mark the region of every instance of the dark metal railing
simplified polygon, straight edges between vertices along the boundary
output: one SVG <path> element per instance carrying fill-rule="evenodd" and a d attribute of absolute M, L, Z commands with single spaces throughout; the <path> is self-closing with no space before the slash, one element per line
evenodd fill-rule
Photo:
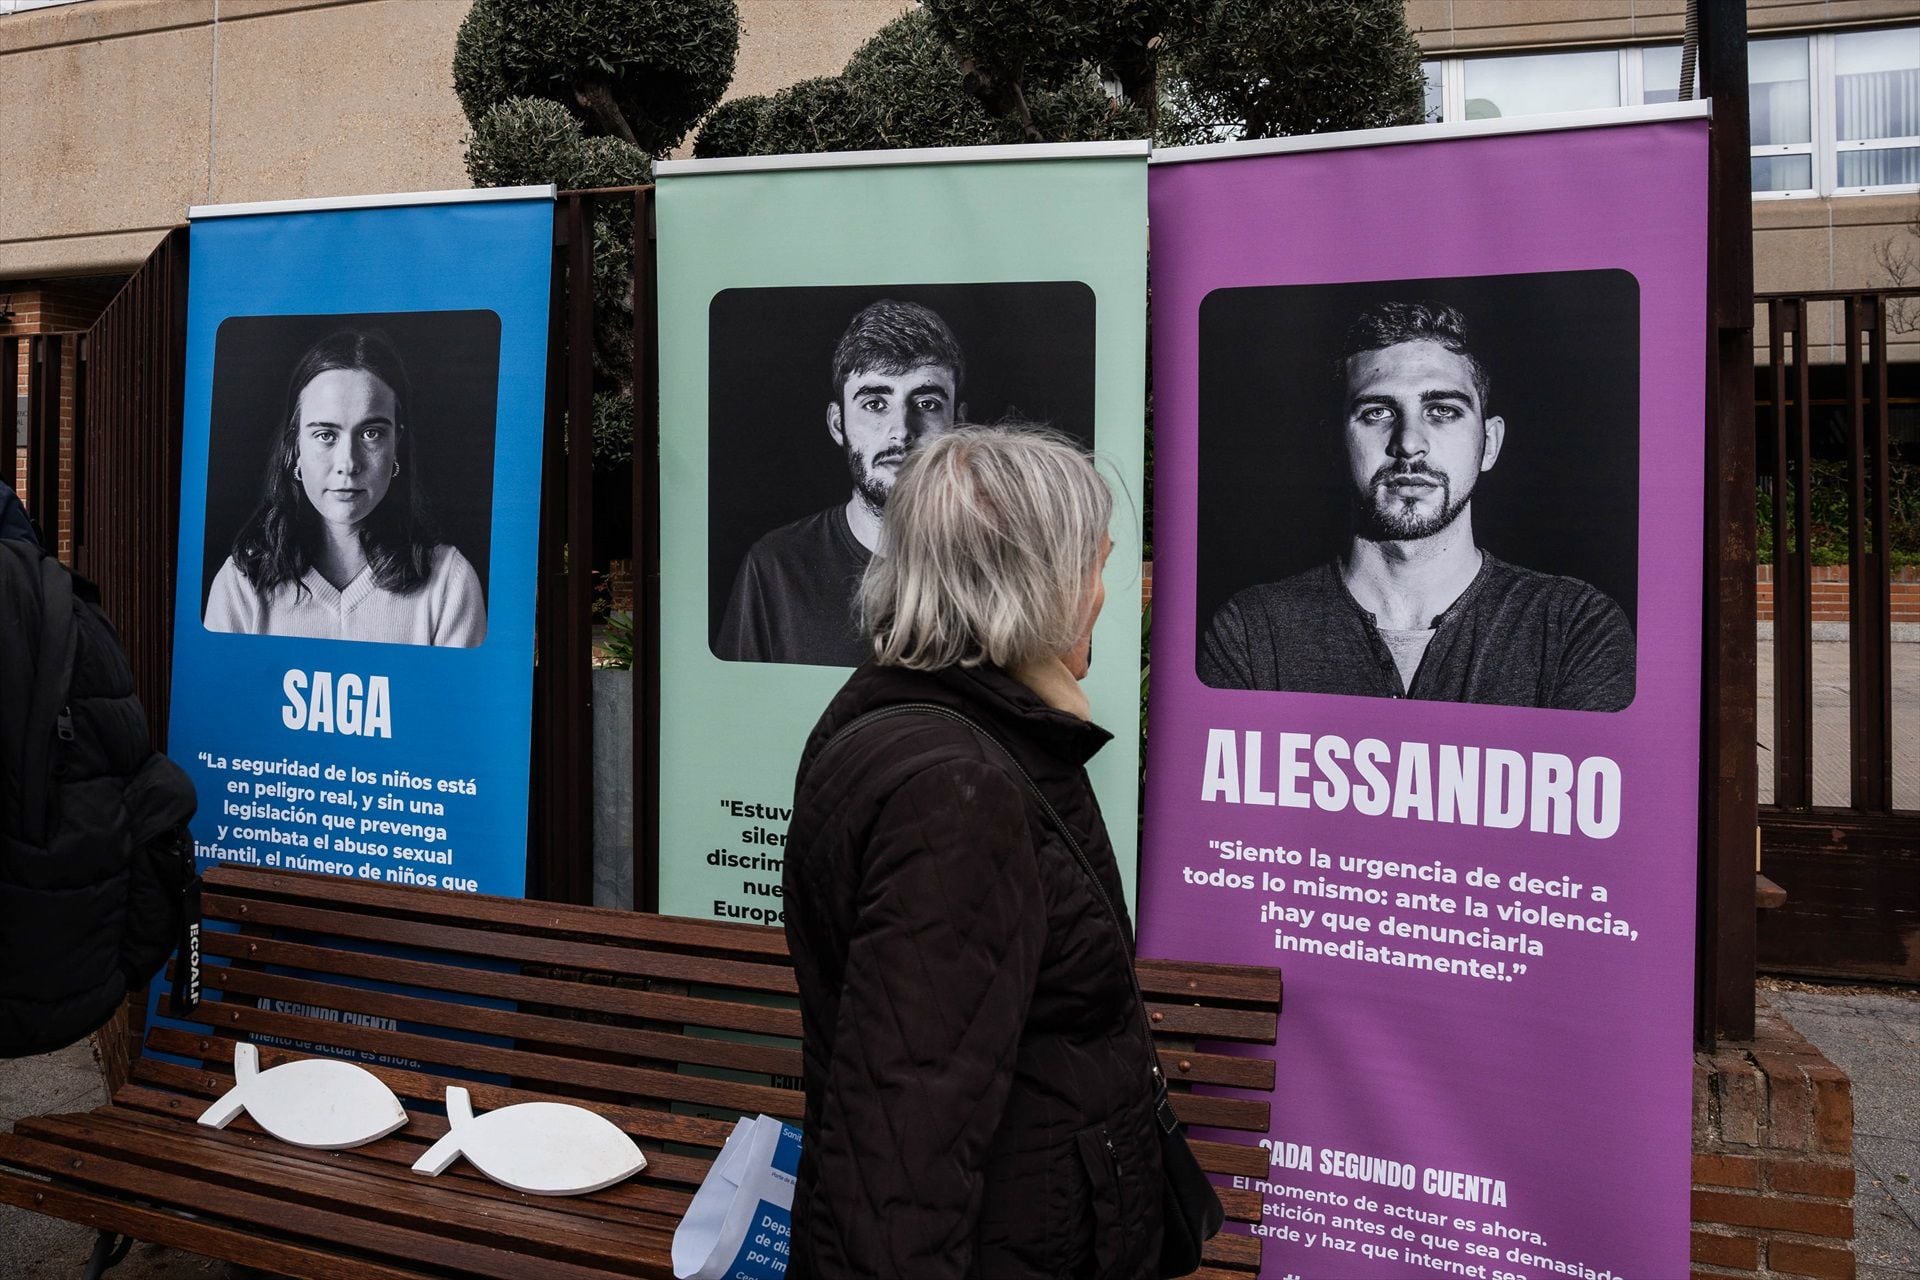
<path fill-rule="evenodd" d="M 1760 808 L 1762 870 L 1786 890 L 1787 902 L 1760 922 L 1759 962 L 1769 969 L 1822 975 L 1920 981 L 1920 812 L 1897 807 L 1894 768 L 1891 475 L 1896 464 L 1891 435 L 1889 335 L 1920 288 L 1763 294 L 1754 301 L 1768 328 L 1767 404 L 1758 417 L 1758 452 L 1772 493 L 1773 591 L 1773 802 Z M 1830 749 L 1816 744 L 1815 605 L 1816 454 L 1844 465 L 1847 590 L 1847 711 L 1845 803 L 1818 786 L 1816 766 Z M 1822 342 L 1822 321 L 1837 321 L 1838 335 Z"/>
<path fill-rule="evenodd" d="M 630 374 L 634 409 L 631 554 L 635 565 L 632 776 L 635 906 L 644 911 L 657 906 L 658 671 L 654 659 L 658 635 L 657 450 L 652 214 L 653 189 L 649 186 L 562 193 L 556 209 L 554 283 L 540 537 L 529 849 L 530 894 L 559 901 L 591 901 L 594 845 L 593 747 L 594 569 L 602 558 L 595 543 L 593 445 L 596 322 L 594 278 L 596 215 L 615 202 L 625 205 L 632 222 L 632 350 Z"/>
<path fill-rule="evenodd" d="M 184 227 L 174 229 L 113 299 L 80 342 L 74 406 L 72 515 L 74 567 L 99 585 L 104 606 L 120 632 L 156 745 L 164 741 L 169 707 L 171 646 L 175 595 L 186 312 L 188 235 Z"/>
<path fill-rule="evenodd" d="M 1750 1039 L 1754 1030 L 1755 888 L 1751 858 L 1755 798 L 1753 457 L 1749 442 L 1753 412 L 1751 299 L 1753 289 L 1745 0 L 1700 0 L 1697 8 L 1702 86 L 1714 102 L 1708 162 L 1708 358 L 1703 631 L 1699 906 L 1696 960 L 1695 1039 L 1708 1048 L 1719 1038 Z"/>
<path fill-rule="evenodd" d="M 62 518 L 60 470 L 63 417 L 62 402 L 66 371 L 76 363 L 83 336 L 75 331 L 0 336 L 0 478 L 20 492 L 49 546 L 57 549 L 72 532 L 71 521 Z M 21 431 L 21 380 L 24 371 L 24 436 Z"/>

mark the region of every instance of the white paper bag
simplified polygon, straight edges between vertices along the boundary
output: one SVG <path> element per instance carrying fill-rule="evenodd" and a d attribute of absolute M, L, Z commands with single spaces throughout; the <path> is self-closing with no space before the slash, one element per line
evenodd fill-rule
<path fill-rule="evenodd" d="M 672 1248 L 674 1275 L 680 1280 L 782 1280 L 790 1252 L 792 1202 L 801 1140 L 800 1130 L 768 1116 L 740 1119 L 693 1199 L 674 1236 Z"/>

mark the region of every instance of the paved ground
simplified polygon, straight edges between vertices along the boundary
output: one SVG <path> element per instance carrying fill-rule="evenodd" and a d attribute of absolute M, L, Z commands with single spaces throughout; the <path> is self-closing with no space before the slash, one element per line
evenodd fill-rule
<path fill-rule="evenodd" d="M 1813 802 L 1817 805 L 1846 805 L 1850 803 L 1849 722 L 1849 650 L 1844 640 L 1816 640 L 1813 646 L 1814 756 Z M 1895 641 L 1891 654 L 1894 767 L 1893 787 L 1895 807 L 1920 809 L 1920 643 Z M 1758 646 L 1758 756 L 1760 804 L 1773 802 L 1773 643 L 1764 628 Z"/>
<path fill-rule="evenodd" d="M 1764 990 L 1764 997 L 1802 1033 L 1854 1079 L 1856 1190 L 1855 1204 L 1857 1280 L 1909 1280 L 1920 1276 L 1920 992 L 1823 991 L 1800 984 L 1761 984 L 1792 989 Z"/>
<path fill-rule="evenodd" d="M 86 1043 L 61 1052 L 36 1058 L 0 1061 L 0 1124 L 9 1129 L 20 1116 L 88 1109 L 106 1100 L 102 1078 Z M 94 1232 L 0 1204 L 0 1275 L 13 1280 L 78 1280 L 92 1251 Z M 219 1262 L 142 1244 L 108 1274 L 112 1280 L 236 1280 L 243 1274 Z"/>
<path fill-rule="evenodd" d="M 1855 1153 L 1858 1178 L 1855 1207 L 1859 1280 L 1920 1280 L 1920 992 L 1813 988 L 1805 984 L 1762 981 L 1763 997 L 1853 1077 L 1856 1119 Z M 21 1116 L 89 1108 L 105 1100 L 99 1074 L 85 1045 L 50 1056 L 0 1062 L 0 1125 L 8 1127 Z M 0 1205 L 0 1276 L 12 1280 L 76 1280 L 92 1248 L 92 1232 Z M 109 1274 L 109 1280 L 240 1280 L 249 1273 L 195 1256 L 143 1245 Z"/>

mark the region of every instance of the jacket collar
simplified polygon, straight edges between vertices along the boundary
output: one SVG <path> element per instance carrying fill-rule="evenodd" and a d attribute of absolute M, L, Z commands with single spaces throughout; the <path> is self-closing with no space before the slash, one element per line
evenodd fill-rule
<path fill-rule="evenodd" d="M 858 668 L 834 702 L 831 729 L 878 707 L 903 702 L 930 702 L 970 714 L 1007 738 L 1009 747 L 1036 749 L 1073 767 L 1081 766 L 1113 737 L 1102 727 L 1047 705 L 1034 691 L 998 667 L 984 665 L 976 668 L 953 667 L 927 672 L 868 664 Z"/>

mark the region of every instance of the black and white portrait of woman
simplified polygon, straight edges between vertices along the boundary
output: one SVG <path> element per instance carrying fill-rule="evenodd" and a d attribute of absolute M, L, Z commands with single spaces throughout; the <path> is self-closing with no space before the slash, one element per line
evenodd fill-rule
<path fill-rule="evenodd" d="M 414 381 L 396 340 L 380 327 L 340 326 L 312 340 L 291 368 L 254 507 L 234 533 L 206 594 L 203 625 L 218 632 L 470 648 L 483 642 L 487 630 L 485 593 L 480 573 L 436 520 L 430 452 L 420 439 L 423 419 Z"/>

